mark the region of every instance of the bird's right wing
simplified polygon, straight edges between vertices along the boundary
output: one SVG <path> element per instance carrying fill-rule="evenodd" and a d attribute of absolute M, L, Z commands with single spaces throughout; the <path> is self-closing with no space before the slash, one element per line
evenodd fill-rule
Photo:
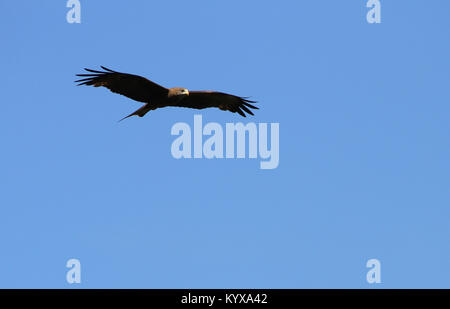
<path fill-rule="evenodd" d="M 91 85 L 95 87 L 99 87 L 102 86 L 107 88 L 113 92 L 123 95 L 134 100 L 147 103 L 157 97 L 167 95 L 168 89 L 157 84 L 141 76 L 117 72 L 113 71 L 102 66 L 103 72 L 84 68 L 87 71 L 92 73 L 90 74 L 78 74 L 76 76 L 87 77 L 74 82 L 79 82 L 79 85 Z"/>
<path fill-rule="evenodd" d="M 249 98 L 241 97 L 225 93 L 213 91 L 190 91 L 188 96 L 182 100 L 175 104 L 175 106 L 185 107 L 198 109 L 202 109 L 212 107 L 216 107 L 222 110 L 225 110 L 240 114 L 241 116 L 246 117 L 246 113 L 254 115 L 251 109 L 259 109 L 259 108 L 249 103 L 257 103 L 253 101 L 247 99 Z"/>

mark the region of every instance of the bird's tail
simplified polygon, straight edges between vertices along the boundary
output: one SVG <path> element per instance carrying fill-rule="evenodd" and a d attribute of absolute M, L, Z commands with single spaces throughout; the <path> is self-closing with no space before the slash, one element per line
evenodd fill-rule
<path fill-rule="evenodd" d="M 150 104 L 146 104 L 134 112 L 119 120 L 119 122 L 123 120 L 132 116 L 136 115 L 140 117 L 142 117 L 149 111 L 153 109 L 155 109 L 148 105 Z"/>

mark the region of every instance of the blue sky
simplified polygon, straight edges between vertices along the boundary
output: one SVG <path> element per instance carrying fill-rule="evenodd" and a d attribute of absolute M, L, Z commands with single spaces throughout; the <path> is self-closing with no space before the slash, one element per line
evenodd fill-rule
<path fill-rule="evenodd" d="M 366 1 L 188 1 L 81 1 L 81 24 L 66 23 L 66 1 L 8 1 L 1 1 L 1 99 L 2 103 L 0 201 L 0 288 L 450 288 L 450 160 L 450 81 L 449 0 L 382 1 L 382 24 L 367 24 Z M 75 87 L 73 79 L 85 67 L 98 68 L 99 64 L 124 72 L 142 75 L 168 87 L 181 86 L 195 90 L 217 90 L 254 98 L 260 107 L 255 117 L 243 119 L 238 115 L 218 110 L 158 109 L 145 117 L 116 122 L 141 105 L 102 88 Z M 194 114 L 203 114 L 203 122 L 277 122 L 280 126 L 280 164 L 276 170 L 260 170 L 258 159 L 175 160 L 171 155 L 171 126 L 177 122 L 193 123 Z M 73 257 L 81 261 L 83 283 L 70 285 L 66 281 L 66 262 Z M 366 262 L 374 257 L 381 262 L 381 284 L 366 283 Z"/>

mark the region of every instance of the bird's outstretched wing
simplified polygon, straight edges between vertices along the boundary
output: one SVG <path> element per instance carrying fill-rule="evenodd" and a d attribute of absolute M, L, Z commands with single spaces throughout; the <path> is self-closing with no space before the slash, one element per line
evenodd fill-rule
<path fill-rule="evenodd" d="M 224 93 L 220 92 L 208 91 L 190 91 L 188 96 L 176 103 L 176 106 L 199 109 L 202 109 L 212 107 L 216 107 L 222 110 L 232 111 L 233 113 L 238 112 L 241 116 L 246 117 L 246 113 L 254 115 L 250 109 L 259 109 L 259 108 L 249 103 L 256 103 L 256 101 L 251 101 L 246 98 Z"/>
<path fill-rule="evenodd" d="M 77 76 L 86 77 L 76 81 L 74 81 L 80 83 L 77 85 L 91 85 L 95 87 L 99 87 L 102 86 L 107 88 L 113 92 L 123 95 L 134 100 L 147 103 L 156 98 L 167 94 L 169 90 L 141 76 L 117 72 L 106 68 L 102 66 L 103 72 L 84 68 L 91 74 L 77 74 Z"/>

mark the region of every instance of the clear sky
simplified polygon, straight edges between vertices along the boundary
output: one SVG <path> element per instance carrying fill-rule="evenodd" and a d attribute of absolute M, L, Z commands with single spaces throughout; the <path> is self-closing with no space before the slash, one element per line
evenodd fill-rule
<path fill-rule="evenodd" d="M 279 1 L 81 1 L 81 25 L 66 22 L 66 1 L 0 1 L 1 58 L 0 187 L 0 288 L 450 288 L 450 85 L 450 2 L 446 0 L 382 0 L 381 24 L 368 24 L 366 0 L 338 1 L 325 0 Z M 100 65 L 144 76 L 168 87 L 181 86 L 194 90 L 215 90 L 253 97 L 261 108 L 250 118 L 214 109 L 201 110 L 167 108 L 149 112 L 146 117 L 116 122 L 142 105 L 102 88 L 76 87 L 73 82 L 84 67 L 96 68 Z M 280 164 L 276 170 L 260 170 L 259 159 L 173 159 L 170 150 L 174 137 L 170 133 L 175 122 L 193 123 L 194 114 L 202 114 L 204 122 L 277 122 L 280 128 Z M 73 257 L 81 261 L 81 285 L 66 283 L 66 262 Z M 366 280 L 368 259 L 381 261 L 381 284 L 369 284 Z"/>

